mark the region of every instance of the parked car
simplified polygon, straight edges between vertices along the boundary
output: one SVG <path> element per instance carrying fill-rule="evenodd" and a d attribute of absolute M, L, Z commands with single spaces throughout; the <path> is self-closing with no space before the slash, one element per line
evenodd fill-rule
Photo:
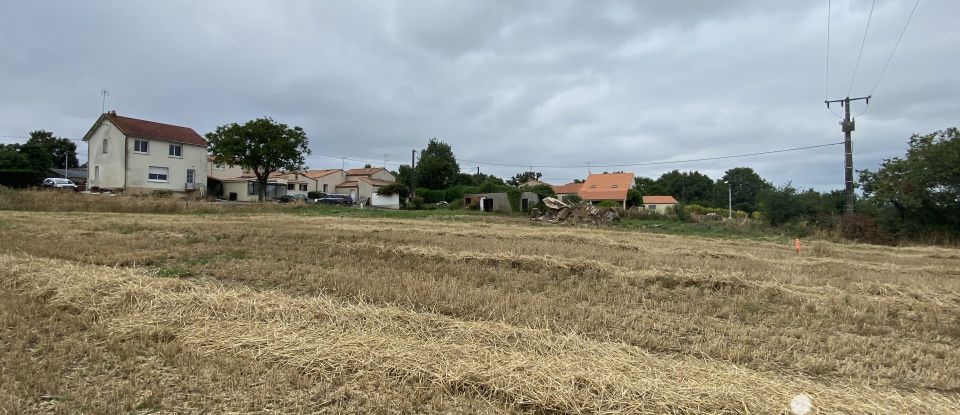
<path fill-rule="evenodd" d="M 276 199 L 280 203 L 289 203 L 293 202 L 298 201 L 308 202 L 309 201 L 306 195 L 302 194 L 285 194 Z"/>
<path fill-rule="evenodd" d="M 77 185 L 69 179 L 61 178 L 47 178 L 42 182 L 42 186 L 46 188 L 57 189 L 78 190 Z"/>
<path fill-rule="evenodd" d="M 317 199 L 317 203 L 324 204 L 330 204 L 351 205 L 353 204 L 353 200 L 351 196 L 347 195 L 329 194 L 319 199 Z"/>

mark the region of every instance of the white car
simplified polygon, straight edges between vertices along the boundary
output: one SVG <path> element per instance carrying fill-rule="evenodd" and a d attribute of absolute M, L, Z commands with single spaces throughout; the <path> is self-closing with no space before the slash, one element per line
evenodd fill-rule
<path fill-rule="evenodd" d="M 68 179 L 62 178 L 47 178 L 42 182 L 42 186 L 47 188 L 62 189 L 77 190 L 77 187 L 75 183 Z"/>

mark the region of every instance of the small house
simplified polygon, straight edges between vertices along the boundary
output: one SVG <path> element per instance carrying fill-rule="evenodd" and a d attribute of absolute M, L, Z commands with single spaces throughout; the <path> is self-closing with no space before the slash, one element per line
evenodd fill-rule
<path fill-rule="evenodd" d="M 661 214 L 666 214 L 669 210 L 674 208 L 679 202 L 672 196 L 654 196 L 643 196 L 642 201 L 643 205 L 639 207 L 640 209 L 655 212 Z"/>

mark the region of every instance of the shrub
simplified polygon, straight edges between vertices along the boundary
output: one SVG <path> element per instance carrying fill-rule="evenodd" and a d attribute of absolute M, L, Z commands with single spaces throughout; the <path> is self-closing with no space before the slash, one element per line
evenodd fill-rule
<path fill-rule="evenodd" d="M 597 204 L 598 207 L 606 207 L 613 208 L 622 207 L 622 205 L 613 201 L 605 200 Z"/>
<path fill-rule="evenodd" d="M 377 194 L 384 196 L 399 195 L 399 199 L 405 199 L 409 196 L 409 191 L 408 187 L 403 184 L 398 182 L 395 182 L 388 185 L 382 186 L 377 190 Z"/>
<path fill-rule="evenodd" d="M 39 185 L 44 179 L 43 175 L 31 170 L 0 170 L 0 185 L 8 187 L 21 189 Z"/>
<path fill-rule="evenodd" d="M 893 245 L 895 241 L 894 237 L 871 217 L 866 215 L 858 214 L 846 216 L 841 219 L 841 233 L 844 238 L 850 240 L 865 243 L 883 245 Z"/>
<path fill-rule="evenodd" d="M 152 196 L 160 198 L 169 198 L 173 196 L 173 191 L 169 190 L 155 190 L 152 192 Z"/>
<path fill-rule="evenodd" d="M 679 221 L 684 222 L 690 222 L 693 220 L 683 204 L 678 204 L 674 206 L 673 211 Z"/>
<path fill-rule="evenodd" d="M 419 196 L 415 196 L 412 200 L 412 204 L 414 209 L 423 209 L 424 204 L 425 200 L 424 198 L 418 195 Z"/>
<path fill-rule="evenodd" d="M 449 203 L 449 209 L 452 210 L 456 210 L 465 208 L 464 204 L 464 200 L 461 196 L 461 198 L 455 200 Z"/>

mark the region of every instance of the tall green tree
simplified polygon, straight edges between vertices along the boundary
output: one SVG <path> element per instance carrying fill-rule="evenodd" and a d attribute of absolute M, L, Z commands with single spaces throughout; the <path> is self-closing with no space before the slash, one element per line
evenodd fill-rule
<path fill-rule="evenodd" d="M 310 154 L 307 137 L 303 129 L 297 126 L 291 128 L 268 117 L 263 117 L 240 124 L 235 123 L 219 126 L 215 131 L 205 134 L 210 146 L 209 151 L 216 163 L 237 166 L 253 171 L 259 186 L 258 198 L 261 202 L 265 200 L 267 182 L 271 173 L 281 170 L 295 171 L 304 169 L 304 156 Z"/>
<path fill-rule="evenodd" d="M 642 195 L 656 195 L 664 193 L 657 188 L 657 182 L 653 179 L 646 177 L 637 176 L 634 180 L 635 184 L 634 189 L 638 191 Z"/>
<path fill-rule="evenodd" d="M 728 205 L 728 197 L 732 196 L 732 203 L 733 209 L 751 213 L 757 210 L 757 199 L 763 191 L 772 189 L 773 185 L 766 181 L 751 168 L 747 167 L 738 167 L 727 170 L 722 178 L 718 180 L 715 185 L 715 192 L 714 205 L 724 207 Z M 728 185 L 733 192 L 728 193 Z"/>
<path fill-rule="evenodd" d="M 455 158 L 450 145 L 436 138 L 432 138 L 429 142 L 426 148 L 421 150 L 419 158 L 416 165 L 416 183 L 418 187 L 424 187 L 435 190 L 444 189 L 453 185 L 456 183 L 460 173 L 460 168 Z"/>
<path fill-rule="evenodd" d="M 696 171 L 679 172 L 677 169 L 662 175 L 657 180 L 657 189 L 668 195 L 672 195 L 682 204 L 689 204 L 693 203 L 706 206 L 712 206 L 714 197 L 714 181 L 707 176 Z"/>
<path fill-rule="evenodd" d="M 55 137 L 53 133 L 45 130 L 37 130 L 31 132 L 27 144 L 34 144 L 43 149 L 47 155 L 46 159 L 50 161 L 50 168 L 67 168 L 67 165 L 72 168 L 78 167 L 79 163 L 76 152 L 77 148 L 76 144 L 70 139 L 59 137 Z"/>
<path fill-rule="evenodd" d="M 914 134 L 909 140 L 907 152 L 904 158 L 896 157 L 884 160 L 877 171 L 863 170 L 859 172 L 859 185 L 865 197 L 882 209 L 887 208 L 894 209 L 901 225 L 906 230 L 914 232 L 941 229 L 955 234 L 960 233 L 960 166 L 960 131 L 955 127 L 925 135 Z"/>

